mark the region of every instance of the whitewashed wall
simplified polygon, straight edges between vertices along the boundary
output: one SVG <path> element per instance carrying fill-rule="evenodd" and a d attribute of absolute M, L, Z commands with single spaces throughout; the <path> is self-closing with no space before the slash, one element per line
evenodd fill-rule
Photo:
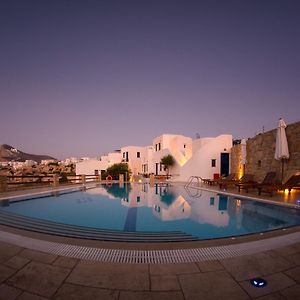
<path fill-rule="evenodd" d="M 232 146 L 232 135 L 221 135 L 214 138 L 206 138 L 198 139 L 193 141 L 193 154 L 189 161 L 181 168 L 180 172 L 180 176 L 174 178 L 174 180 L 183 181 L 187 181 L 191 175 L 197 176 L 201 176 L 203 178 L 213 178 L 213 174 L 220 173 L 220 159 L 221 153 L 229 153 Z M 216 166 L 214 167 L 211 166 L 211 160 L 216 158 Z"/>

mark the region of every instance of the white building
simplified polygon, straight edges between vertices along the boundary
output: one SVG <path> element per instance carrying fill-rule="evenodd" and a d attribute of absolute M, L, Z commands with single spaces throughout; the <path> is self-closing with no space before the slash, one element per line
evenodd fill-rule
<path fill-rule="evenodd" d="M 132 146 L 121 147 L 122 162 L 123 162 L 127 163 L 132 173 L 132 175 L 136 175 L 143 172 L 142 167 L 143 162 L 145 161 L 146 147 Z"/>
<path fill-rule="evenodd" d="M 57 161 L 54 159 L 47 159 L 45 160 L 41 160 L 40 164 L 42 165 L 46 165 L 50 163 L 54 163 Z"/>
<path fill-rule="evenodd" d="M 102 161 L 104 166 L 106 165 L 108 166 L 104 169 L 106 170 L 106 169 L 114 164 L 119 163 L 123 160 L 122 159 L 121 151 L 117 150 L 117 151 L 109 153 L 106 155 L 101 156 L 100 160 Z"/>
<path fill-rule="evenodd" d="M 35 161 L 31 160 L 25 160 L 25 166 L 30 167 L 34 165 L 35 165 L 39 164 Z"/>
<path fill-rule="evenodd" d="M 68 165 L 73 163 L 74 164 L 75 164 L 81 160 L 75 157 L 71 157 L 66 159 L 63 161 L 63 164 Z"/>
<path fill-rule="evenodd" d="M 161 158 L 167 155 L 172 155 L 175 161 L 175 165 L 172 168 L 172 175 L 179 175 L 181 168 L 192 156 L 192 138 L 179 135 L 164 134 L 153 139 L 153 151 L 154 151 L 152 159 L 153 166 L 151 167 L 154 169 L 153 172 L 156 175 L 165 175 L 167 171 L 164 171 L 164 167 L 161 163 Z"/>
<path fill-rule="evenodd" d="M 7 167 L 11 165 L 10 162 L 0 162 L 0 166 L 5 167 Z"/>
<path fill-rule="evenodd" d="M 15 170 L 23 168 L 25 166 L 25 162 L 11 162 L 10 164 Z"/>
<path fill-rule="evenodd" d="M 101 174 L 101 170 L 103 169 L 103 162 L 99 160 L 95 159 L 91 159 L 87 160 L 84 160 L 77 163 L 76 164 L 76 175 L 97 175 Z"/>
<path fill-rule="evenodd" d="M 175 165 L 170 168 L 169 172 L 173 180 L 178 181 L 187 181 L 190 176 L 199 176 L 203 178 L 212 178 L 216 175 L 220 176 L 229 174 L 229 156 L 232 145 L 232 135 L 225 134 L 212 138 L 204 138 L 192 140 L 192 138 L 180 135 L 163 134 L 153 139 L 152 146 L 141 147 L 137 146 L 126 146 L 117 151 L 101 156 L 100 160 L 94 159 L 89 159 L 76 163 L 76 175 L 84 174 L 88 175 L 99 174 L 114 164 L 123 162 L 127 163 L 133 175 L 146 174 L 165 175 L 166 171 L 161 163 L 161 159 L 168 154 L 172 155 L 175 161 Z"/>
<path fill-rule="evenodd" d="M 212 179 L 216 173 L 220 176 L 229 174 L 229 158 L 230 152 L 232 145 L 232 135 L 220 135 L 214 138 L 203 138 L 194 140 L 192 144 L 193 154 L 191 158 L 181 167 L 180 171 L 180 175 L 173 179 L 180 181 L 187 181 L 191 175 L 195 176 L 199 176 L 203 178 L 208 178 Z"/>
<path fill-rule="evenodd" d="M 80 161 L 76 163 L 76 175 L 100 175 L 102 171 L 105 171 L 106 169 L 114 164 L 119 163 L 122 161 L 122 157 L 120 151 L 115 151 L 117 152 L 110 153 L 107 155 L 101 156 L 101 158 L 99 159 L 88 159 Z"/>
<path fill-rule="evenodd" d="M 142 158 L 142 174 L 148 174 L 155 173 L 154 153 L 154 147 L 152 146 L 146 146 L 144 150 L 144 154 Z"/>

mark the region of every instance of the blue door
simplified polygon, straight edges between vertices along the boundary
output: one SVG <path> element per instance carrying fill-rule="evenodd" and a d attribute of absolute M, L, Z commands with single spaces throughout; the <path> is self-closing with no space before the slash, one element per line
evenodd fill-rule
<path fill-rule="evenodd" d="M 229 174 L 229 153 L 221 153 L 221 161 L 220 172 L 221 176 L 228 176 Z"/>

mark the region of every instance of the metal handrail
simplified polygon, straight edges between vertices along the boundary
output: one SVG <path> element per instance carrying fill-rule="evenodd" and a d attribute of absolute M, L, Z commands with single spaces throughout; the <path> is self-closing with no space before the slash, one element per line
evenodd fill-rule
<path fill-rule="evenodd" d="M 202 182 L 202 178 L 199 176 L 190 176 L 188 181 L 185 185 L 185 187 L 187 187 L 192 183 L 195 178 L 197 181 L 198 187 L 200 183 L 200 179 Z"/>

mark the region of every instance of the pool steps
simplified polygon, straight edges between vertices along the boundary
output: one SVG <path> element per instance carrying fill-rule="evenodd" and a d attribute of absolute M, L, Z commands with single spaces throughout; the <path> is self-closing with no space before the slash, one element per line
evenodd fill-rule
<path fill-rule="evenodd" d="M 23 216 L 2 210 L 0 212 L 0 224 L 16 228 L 48 234 L 76 238 L 107 241 L 128 242 L 179 242 L 194 241 L 199 239 L 183 232 L 178 231 L 158 232 L 130 232 L 115 230 L 108 230 L 93 228 L 71 225 L 49 221 Z"/>

